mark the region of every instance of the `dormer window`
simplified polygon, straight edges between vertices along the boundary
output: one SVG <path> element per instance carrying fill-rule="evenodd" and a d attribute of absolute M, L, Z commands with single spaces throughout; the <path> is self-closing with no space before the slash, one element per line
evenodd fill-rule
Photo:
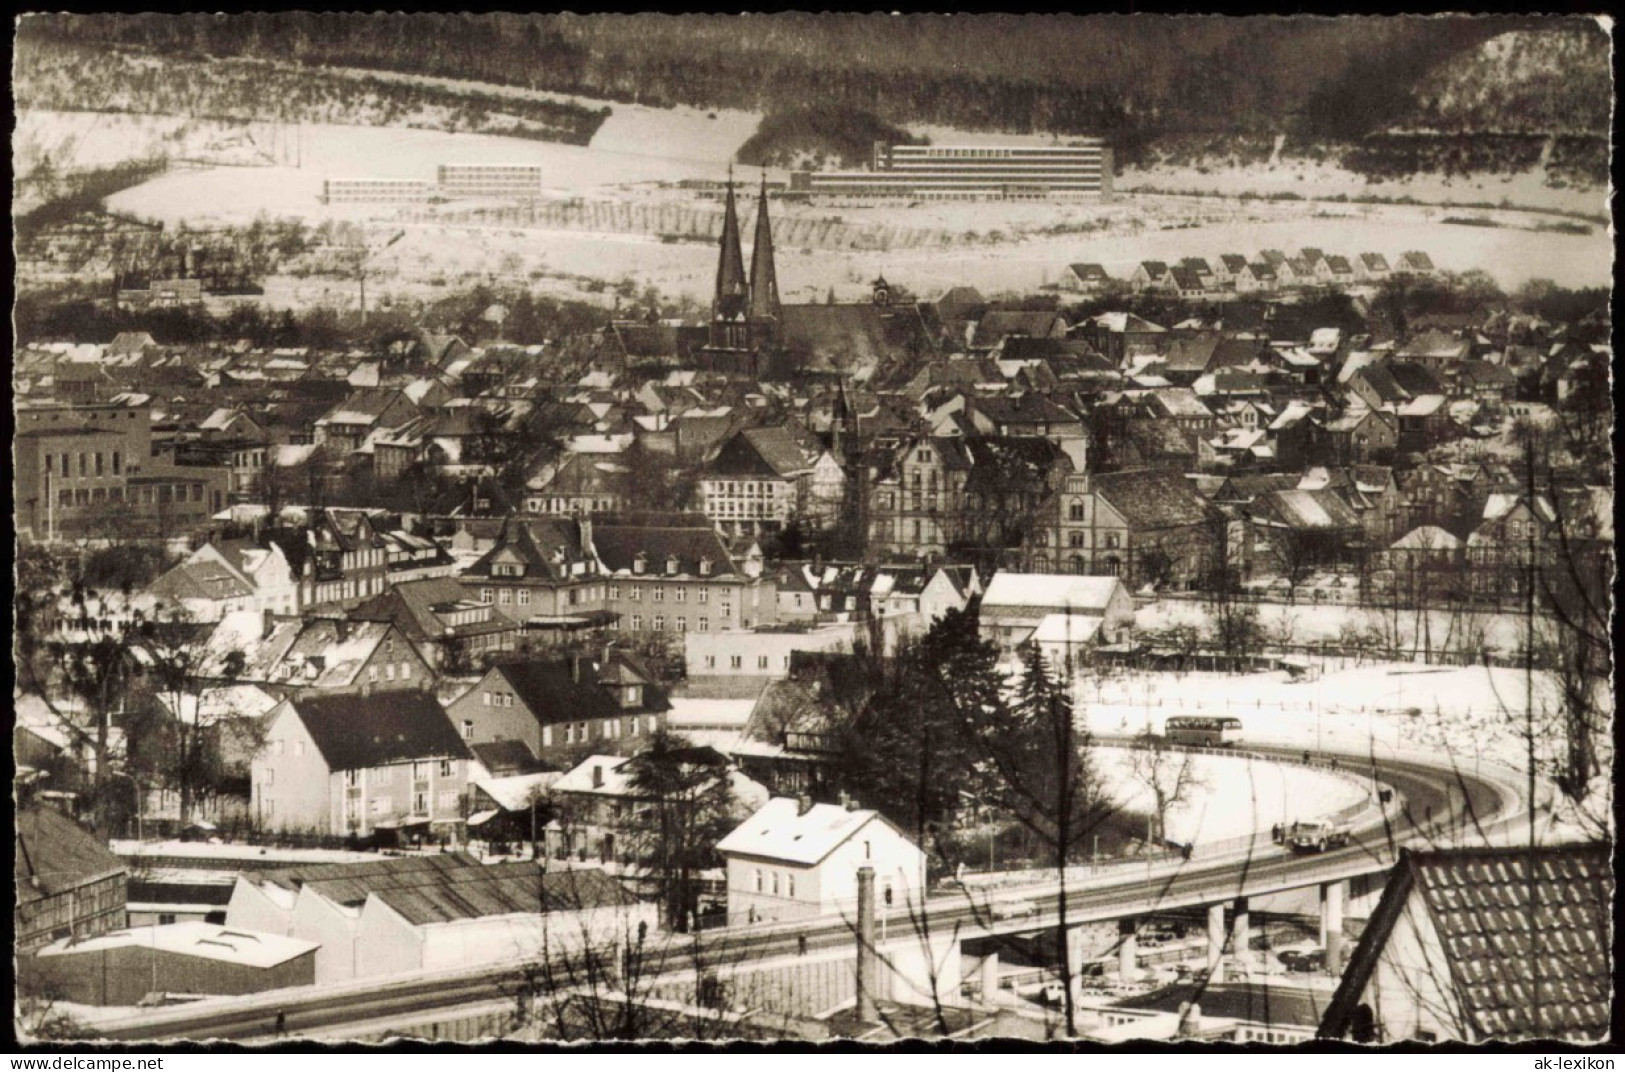
<path fill-rule="evenodd" d="M 674 575 L 678 572 L 679 566 L 679 559 L 674 555 L 670 555 L 666 561 L 666 573 L 669 575 Z"/>
<path fill-rule="evenodd" d="M 701 559 L 699 563 L 699 575 L 703 577 L 711 575 L 713 564 L 712 560 L 707 557 Z"/>
<path fill-rule="evenodd" d="M 642 574 L 646 572 L 648 563 L 648 558 L 647 554 L 643 552 L 639 552 L 635 557 L 633 563 L 633 570 L 634 574 Z"/>

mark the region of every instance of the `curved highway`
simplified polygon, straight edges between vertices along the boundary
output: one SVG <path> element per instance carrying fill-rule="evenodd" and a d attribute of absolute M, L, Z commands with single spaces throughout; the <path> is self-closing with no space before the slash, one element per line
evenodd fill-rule
<path fill-rule="evenodd" d="M 1172 869 L 1119 867 L 1080 883 L 1068 893 L 1068 925 L 1138 915 L 1311 885 L 1387 868 L 1401 846 L 1443 835 L 1457 826 L 1486 828 L 1504 822 L 1519 802 L 1508 788 L 1486 776 L 1410 760 L 1381 759 L 1375 765 L 1380 780 L 1398 791 L 1406 806 L 1375 828 L 1355 833 L 1347 847 L 1311 856 L 1295 856 L 1276 846 L 1244 859 L 1189 860 Z M 288 1036 L 319 1035 L 322 1029 L 426 1010 L 516 998 L 525 985 L 519 969 L 489 966 L 404 979 L 359 982 L 314 993 L 308 988 L 207 1001 L 208 1008 L 174 1008 L 100 1026 L 96 1034 L 109 1040 L 214 1039 L 273 1042 L 278 1011 Z M 1035 929 L 1057 924 L 1060 890 L 1051 884 L 984 894 L 959 891 L 930 898 L 927 909 L 932 933 L 962 936 Z M 827 917 L 805 923 L 721 929 L 694 939 L 704 959 L 717 964 L 797 954 L 804 938 L 809 952 L 854 944 L 851 922 Z M 988 902 L 1020 901 L 1037 910 L 1017 919 L 997 919 Z M 890 938 L 908 935 L 912 927 L 905 910 L 893 909 Z M 1283 762 L 1300 761 L 1301 750 L 1257 748 L 1250 750 L 1280 756 Z M 693 970 L 693 943 L 681 938 L 683 963 Z"/>

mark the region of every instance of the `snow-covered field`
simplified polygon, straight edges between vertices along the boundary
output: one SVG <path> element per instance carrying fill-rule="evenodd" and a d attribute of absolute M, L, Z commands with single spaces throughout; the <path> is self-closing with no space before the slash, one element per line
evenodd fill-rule
<path fill-rule="evenodd" d="M 536 164 L 544 168 L 544 194 L 562 198 L 629 183 L 675 182 L 695 178 L 721 179 L 725 173 L 724 163 L 487 135 L 453 134 L 428 130 L 310 124 L 301 128 L 300 166 L 283 165 L 255 168 L 221 168 L 174 172 L 109 198 L 109 208 L 172 223 L 184 219 L 191 222 L 246 223 L 261 213 L 318 220 L 329 218 L 368 218 L 380 215 L 380 205 L 322 205 L 319 201 L 325 178 L 395 178 L 434 181 L 439 163 L 495 163 Z"/>
<path fill-rule="evenodd" d="M 1079 682 L 1076 704 L 1091 732 L 1109 737 L 1161 731 L 1171 715 L 1227 715 L 1241 718 L 1245 742 L 1393 758 L 1415 753 L 1446 762 L 1469 764 L 1485 761 L 1518 767 L 1524 766 L 1525 678 L 1517 669 L 1475 667 L 1445 668 L 1396 663 L 1339 667 L 1335 660 L 1325 671 L 1297 681 L 1284 672 L 1232 675 L 1209 673 L 1139 673 Z M 1537 673 L 1532 681 L 1537 726 L 1554 726 L 1560 695 L 1559 684 L 1549 675 Z M 1549 760 L 1560 744 L 1554 733 L 1541 733 L 1542 755 Z"/>
<path fill-rule="evenodd" d="M 707 240 L 660 244 L 655 235 L 392 222 L 397 206 L 319 203 L 324 178 L 369 177 L 430 179 L 444 162 L 535 163 L 544 167 L 547 198 L 716 208 L 674 185 L 688 179 L 718 180 L 760 118 L 751 112 L 652 107 L 570 98 L 611 112 L 589 146 L 430 130 L 310 124 L 291 130 L 158 116 L 23 113 L 13 147 L 19 161 L 45 147 L 72 167 L 105 164 L 163 149 L 173 155 L 244 163 L 270 160 L 274 165 L 181 169 L 109 198 L 109 208 L 173 224 L 241 224 L 261 216 L 375 221 L 380 226 L 403 226 L 417 241 L 397 245 L 375 284 L 378 296 L 426 297 L 436 287 L 483 281 L 517 282 L 543 291 L 592 297 L 579 281 L 630 278 L 671 295 L 706 299 L 714 280 L 714 248 Z M 1306 201 L 1241 201 L 1233 195 L 1291 190 L 1306 198 L 1360 194 L 1517 203 L 1600 213 L 1603 199 L 1598 191 L 1550 191 L 1534 176 L 1456 180 L 1426 178 L 1368 186 L 1336 168 L 1290 162 L 1255 168 L 1129 172 L 1118 189 L 1193 190 L 1232 196 L 1196 197 L 1126 193 L 1111 203 L 951 203 L 779 206 L 779 214 L 831 220 L 875 234 L 875 250 L 781 248 L 780 285 L 786 301 L 856 300 L 877 273 L 923 296 L 968 283 L 989 294 L 1029 292 L 1060 281 L 1068 263 L 1099 262 L 1115 275 L 1126 275 L 1138 261 L 1315 246 L 1348 255 L 1424 249 L 1445 270 L 1485 269 L 1507 289 L 1538 276 L 1569 286 L 1605 286 L 1612 274 L 1612 247 L 1603 228 L 1582 236 L 1534 229 L 1552 218 L 1531 213 Z M 267 297 L 272 305 L 346 301 L 345 294 L 273 279 Z M 1046 136 L 975 134 L 921 127 L 935 142 L 1047 143 Z M 887 229 L 942 232 L 953 244 L 883 249 Z M 562 98 L 556 93 L 480 84 L 479 90 L 514 97 Z M 1474 227 L 1443 223 L 1449 216 L 1488 215 L 1498 226 Z M 426 82 L 439 80 L 365 72 L 367 76 Z"/>
<path fill-rule="evenodd" d="M 1193 767 L 1202 785 L 1189 803 L 1173 807 L 1166 818 L 1166 836 L 1175 842 L 1197 844 L 1248 836 L 1276 824 L 1324 817 L 1367 800 L 1369 786 L 1348 777 L 1276 762 L 1256 761 L 1246 757 L 1192 756 Z M 1096 753 L 1100 771 L 1114 800 L 1126 811 L 1146 813 L 1154 809 L 1152 794 L 1131 772 L 1131 751 L 1118 748 L 1101 748 Z"/>
<path fill-rule="evenodd" d="M 1396 620 L 1392 612 L 1357 605 L 1312 602 L 1306 591 L 1299 591 L 1300 602 L 1293 604 L 1266 602 L 1257 603 L 1260 623 L 1269 637 L 1290 637 L 1292 644 L 1336 643 L 1345 628 L 1355 630 L 1377 628 L 1384 637 L 1396 635 L 1407 650 L 1451 650 L 1515 652 L 1523 649 L 1526 626 L 1520 615 L 1498 613 L 1400 610 Z M 1141 630 L 1158 630 L 1182 624 L 1204 629 L 1208 611 L 1199 601 L 1162 599 L 1138 608 L 1136 622 Z M 1538 620 L 1536 633 L 1545 626 Z"/>

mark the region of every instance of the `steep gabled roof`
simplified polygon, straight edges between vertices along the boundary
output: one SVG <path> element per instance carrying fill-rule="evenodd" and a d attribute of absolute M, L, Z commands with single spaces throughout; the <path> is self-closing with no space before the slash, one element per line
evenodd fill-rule
<path fill-rule="evenodd" d="M 1342 529 L 1357 529 L 1360 525 L 1359 518 L 1341 495 L 1329 488 L 1316 490 L 1276 490 L 1265 493 L 1255 503 L 1255 512 L 1267 512 L 1291 529 L 1309 531 L 1334 531 Z"/>
<path fill-rule="evenodd" d="M 474 609 L 475 605 L 468 590 L 455 577 L 433 577 L 397 582 L 384 592 L 362 603 L 350 613 L 355 620 L 389 620 L 394 622 L 409 640 L 419 644 L 441 640 L 450 632 L 456 636 L 513 630 L 518 628 L 502 615 L 491 615 L 488 620 L 455 627 L 447 625 L 439 616 L 439 611 L 457 608 Z"/>
<path fill-rule="evenodd" d="M 127 871 L 126 865 L 95 836 L 55 809 L 37 806 L 19 810 L 14 817 L 14 881 L 20 909 L 43 898 Z"/>
<path fill-rule="evenodd" d="M 820 304 L 786 304 L 781 305 L 780 342 L 799 368 L 843 370 L 870 367 L 904 349 L 921 324 L 917 313 L 901 311 L 888 316 L 882 309 L 870 303 Z"/>
<path fill-rule="evenodd" d="M 1201 524 L 1212 519 L 1211 508 L 1181 472 L 1170 469 L 1135 469 L 1097 475 L 1091 478 L 1091 488 L 1124 517 L 1132 529 L 1144 531 Z"/>
<path fill-rule="evenodd" d="M 670 709 L 669 699 L 663 688 L 644 681 L 643 704 L 623 709 L 600 681 L 600 669 L 585 659 L 578 664 L 565 659 L 519 661 L 496 664 L 490 672 L 504 679 L 541 726 L 570 721 L 662 712 Z"/>
<path fill-rule="evenodd" d="M 196 554 L 180 563 L 151 583 L 147 590 L 149 594 L 161 599 L 218 601 L 253 596 L 255 589 L 236 569 L 212 556 Z"/>
<path fill-rule="evenodd" d="M 1455 1000 L 1475 1041 L 1535 1038 L 1591 1042 L 1609 1037 L 1613 980 L 1611 950 L 1614 885 L 1609 845 L 1601 843 L 1537 847 L 1450 849 L 1422 852 L 1404 848 L 1320 1024 L 1321 1037 L 1344 1038 L 1396 925 L 1405 917 L 1429 924 L 1437 936 L 1445 963 L 1434 968 L 1441 988 Z"/>
<path fill-rule="evenodd" d="M 654 579 L 668 574 L 668 559 L 676 558 L 676 576 L 702 577 L 701 564 L 709 559 L 710 577 L 726 577 L 738 573 L 737 567 L 714 527 L 703 515 L 599 515 L 594 518 L 593 545 L 603 566 L 612 573 L 633 573 L 639 554 L 646 555 L 646 575 Z"/>
<path fill-rule="evenodd" d="M 288 700 L 331 771 L 360 770 L 416 760 L 471 758 L 466 745 L 433 694 L 412 691 L 385 691 L 369 695 L 309 696 Z"/>
<path fill-rule="evenodd" d="M 539 764 L 527 743 L 521 740 L 495 740 L 470 744 L 471 751 L 482 766 L 495 777 L 511 772 L 530 773 L 538 770 Z"/>
<path fill-rule="evenodd" d="M 525 578 L 560 580 L 569 577 L 570 564 L 582 560 L 580 524 L 571 518 L 511 518 L 505 520 L 495 545 L 465 571 L 465 575 L 473 577 L 491 577 L 495 562 L 516 555 L 525 567 Z M 563 560 L 556 560 L 561 547 L 563 551 Z"/>
<path fill-rule="evenodd" d="M 727 440 L 707 468 L 711 475 L 788 479 L 807 471 L 817 463 L 821 450 L 812 436 L 797 428 L 784 425 L 744 429 Z"/>
<path fill-rule="evenodd" d="M 1008 336 L 1019 335 L 1034 337 L 1044 337 L 1054 334 L 1057 326 L 1065 330 L 1065 318 L 1057 311 L 991 310 L 977 323 L 971 344 L 973 348 L 984 349 L 992 347 Z"/>
<path fill-rule="evenodd" d="M 1193 269 L 1180 266 L 1176 266 L 1170 269 L 1175 286 L 1180 290 L 1200 291 L 1206 289 L 1206 284 L 1203 280 L 1200 273 Z"/>

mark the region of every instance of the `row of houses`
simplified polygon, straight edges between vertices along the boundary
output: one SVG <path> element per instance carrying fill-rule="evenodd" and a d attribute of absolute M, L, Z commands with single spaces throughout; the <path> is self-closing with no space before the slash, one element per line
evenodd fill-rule
<path fill-rule="evenodd" d="M 1134 292 L 1157 291 L 1184 298 L 1197 299 L 1225 293 L 1256 294 L 1301 287 L 1343 287 L 1378 284 L 1394 276 L 1405 275 L 1426 278 L 1439 274 L 1429 254 L 1419 251 L 1405 251 L 1391 264 L 1383 254 L 1370 252 L 1348 257 L 1306 247 L 1295 256 L 1276 250 L 1264 250 L 1254 257 L 1228 252 L 1211 260 L 1201 257 L 1185 257 L 1176 263 L 1142 260 L 1120 281 Z M 1060 281 L 1060 290 L 1078 293 L 1100 293 L 1115 281 L 1100 263 L 1069 264 Z"/>

